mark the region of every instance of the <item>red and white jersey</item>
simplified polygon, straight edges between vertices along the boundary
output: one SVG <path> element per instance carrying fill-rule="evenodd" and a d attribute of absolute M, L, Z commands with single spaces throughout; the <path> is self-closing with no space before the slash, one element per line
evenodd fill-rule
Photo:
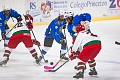
<path fill-rule="evenodd" d="M 15 38 L 23 36 L 30 36 L 30 31 L 26 25 L 27 24 L 22 23 L 20 26 L 16 26 L 13 31 L 11 38 Z"/>
<path fill-rule="evenodd" d="M 83 47 L 95 44 L 101 44 L 100 37 L 96 36 L 98 35 L 92 35 L 94 34 L 84 31 L 80 31 L 82 32 L 79 32 L 73 45 L 72 50 L 72 51 L 77 52 L 75 51 L 80 51 L 84 48 Z"/>

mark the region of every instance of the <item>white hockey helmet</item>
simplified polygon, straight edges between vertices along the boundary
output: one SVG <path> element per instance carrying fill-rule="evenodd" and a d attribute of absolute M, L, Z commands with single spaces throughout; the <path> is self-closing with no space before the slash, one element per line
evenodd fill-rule
<path fill-rule="evenodd" d="M 72 17 L 74 16 L 74 13 L 71 11 L 66 11 L 65 14 L 65 18 Z"/>
<path fill-rule="evenodd" d="M 10 10 L 11 9 L 9 5 L 4 5 L 3 8 L 3 10 Z"/>
<path fill-rule="evenodd" d="M 65 11 L 61 11 L 60 9 L 59 14 L 59 16 L 63 15 L 64 16 L 65 15 Z"/>

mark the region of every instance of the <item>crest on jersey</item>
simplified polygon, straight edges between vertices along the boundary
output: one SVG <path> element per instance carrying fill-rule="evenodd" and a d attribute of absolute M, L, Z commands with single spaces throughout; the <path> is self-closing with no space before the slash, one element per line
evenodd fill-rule
<path fill-rule="evenodd" d="M 7 24 L 8 20 L 6 20 L 5 19 L 4 24 Z"/>

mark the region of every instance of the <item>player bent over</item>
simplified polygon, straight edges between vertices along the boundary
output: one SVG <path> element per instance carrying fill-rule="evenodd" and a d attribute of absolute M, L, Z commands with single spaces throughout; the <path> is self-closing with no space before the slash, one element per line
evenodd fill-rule
<path fill-rule="evenodd" d="M 28 48 L 28 49 L 32 55 L 32 57 L 34 57 L 36 61 L 37 64 L 39 64 L 39 61 L 36 50 L 35 49 L 33 46 L 33 42 L 34 42 L 36 41 L 31 39 L 30 30 L 32 30 L 33 26 L 31 20 L 33 20 L 32 16 L 31 16 L 27 14 L 26 16 L 25 14 L 25 18 L 26 22 L 25 23 L 21 23 L 21 22 L 17 24 L 19 25 L 15 26 L 14 31 L 11 37 L 10 38 L 9 42 L 8 43 L 8 48 L 7 46 L 4 52 L 3 59 L 5 59 L 1 62 L 0 63 L 1 66 L 5 65 L 5 63 L 6 65 L 9 59 L 9 57 L 13 48 L 14 50 L 20 42 L 23 42 L 26 48 Z M 39 43 L 36 44 L 41 45 Z"/>
<path fill-rule="evenodd" d="M 72 38 L 73 42 L 71 43 L 73 43 L 77 35 L 76 28 L 79 24 L 80 26 L 80 24 L 85 26 L 85 30 L 91 33 L 90 26 L 91 19 L 91 15 L 88 13 L 78 14 L 74 16 L 74 13 L 70 11 L 67 11 L 65 16 L 66 18 L 67 23 L 68 21 L 67 29 Z"/>
<path fill-rule="evenodd" d="M 53 44 L 54 39 L 57 43 L 61 44 L 60 57 L 61 58 L 64 60 L 66 60 L 70 59 L 63 55 L 66 53 L 67 47 L 66 38 L 63 33 L 62 30 L 63 29 L 65 28 L 63 28 L 66 23 L 66 20 L 64 18 L 64 11 L 60 11 L 59 14 L 59 16 L 53 20 L 51 22 L 45 32 L 44 47 L 42 50 L 42 54 L 45 55 L 52 46 Z M 41 59 L 39 60 L 42 60 L 42 56 L 38 57 Z"/>
<path fill-rule="evenodd" d="M 3 9 L 4 10 L 0 11 L 0 26 L 1 32 L 2 40 L 4 40 L 4 47 L 7 47 L 11 34 L 10 28 L 9 28 L 8 24 L 7 24 L 10 18 L 16 18 L 17 22 L 23 21 L 22 20 L 21 15 L 16 11 L 11 8 L 10 7 L 9 5 L 5 5 L 4 7 L 3 5 Z"/>
<path fill-rule="evenodd" d="M 72 60 L 77 58 L 76 57 L 81 61 L 79 62 L 78 63 L 76 67 L 77 72 L 75 76 L 73 76 L 73 78 L 82 80 L 84 78 L 84 74 L 85 66 L 87 65 L 85 65 L 88 61 L 89 67 L 90 65 L 90 70 L 89 75 L 94 76 L 92 75 L 97 75 L 97 72 L 95 66 L 96 66 L 95 57 L 97 56 L 101 49 L 101 42 L 100 38 L 96 35 L 94 35 L 94 34 L 87 31 L 85 31 L 85 27 L 82 25 L 77 26 L 79 27 L 78 33 L 79 32 L 74 43 L 72 47 L 71 54 L 70 56 L 69 54 L 69 58 Z"/>

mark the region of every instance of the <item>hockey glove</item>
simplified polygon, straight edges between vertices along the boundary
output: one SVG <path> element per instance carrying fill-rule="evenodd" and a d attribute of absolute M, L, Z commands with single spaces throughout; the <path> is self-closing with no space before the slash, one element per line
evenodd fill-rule
<path fill-rule="evenodd" d="M 63 28 L 64 30 L 66 27 L 66 25 L 64 25 Z"/>
<path fill-rule="evenodd" d="M 29 14 L 27 14 L 27 17 L 31 18 L 29 19 L 32 20 L 33 23 L 33 17 Z"/>
<path fill-rule="evenodd" d="M 71 55 L 69 55 L 69 58 L 72 60 L 76 59 L 76 56 L 77 58 L 80 52 L 79 51 L 75 52 L 71 51 Z"/>
<path fill-rule="evenodd" d="M 62 39 L 61 41 L 60 39 L 60 44 L 63 45 L 67 44 L 66 43 L 66 39 Z"/>
<path fill-rule="evenodd" d="M 83 30 L 85 30 L 85 26 L 83 25 L 78 25 L 76 28 L 76 33 L 78 33 Z"/>
<path fill-rule="evenodd" d="M 29 21 L 27 24 L 28 29 L 31 30 L 33 29 L 33 24 Z"/>
<path fill-rule="evenodd" d="M 6 32 L 1 32 L 2 39 L 5 40 L 6 38 Z"/>
<path fill-rule="evenodd" d="M 41 46 L 40 42 L 35 39 L 32 39 L 33 44 L 38 45 L 36 46 Z"/>
<path fill-rule="evenodd" d="M 15 19 L 17 19 L 17 23 L 18 22 L 22 21 L 22 18 L 23 17 L 19 16 Z"/>

